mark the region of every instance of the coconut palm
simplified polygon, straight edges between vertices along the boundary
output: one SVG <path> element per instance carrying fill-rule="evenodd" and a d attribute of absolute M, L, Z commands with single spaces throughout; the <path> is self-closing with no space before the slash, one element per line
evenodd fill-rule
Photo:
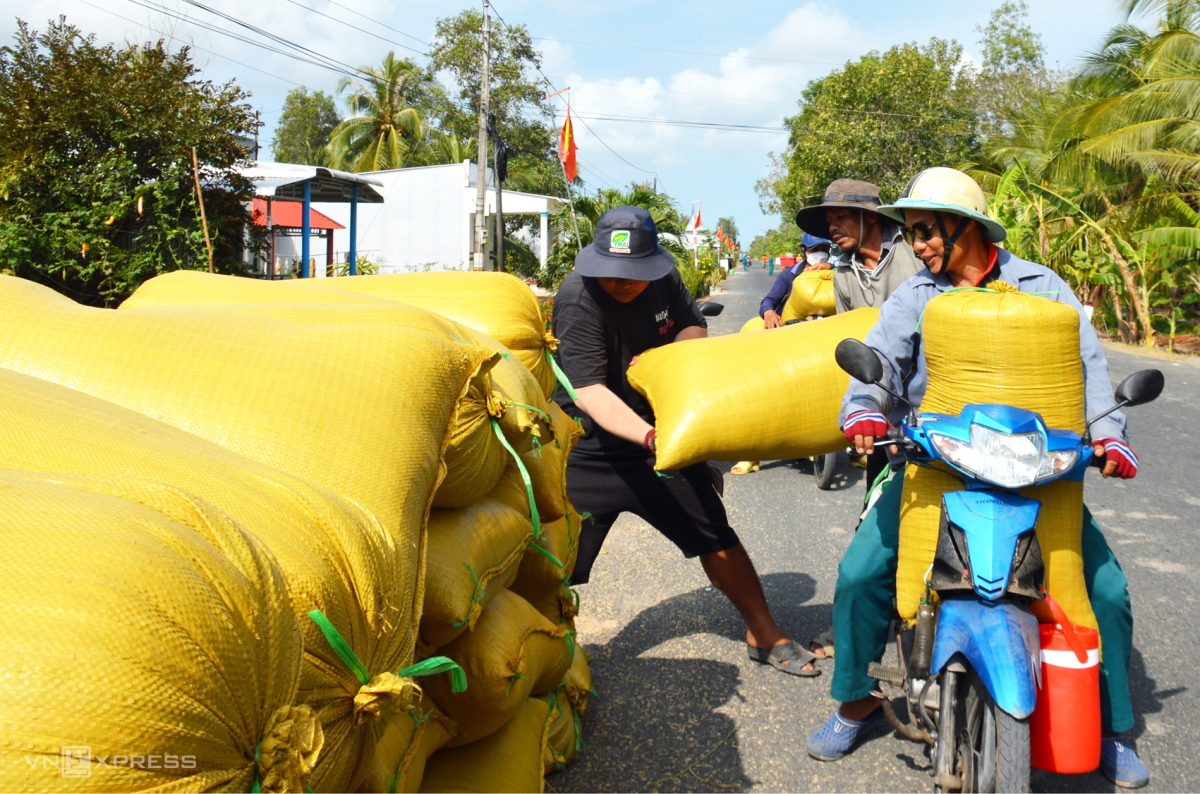
<path fill-rule="evenodd" d="M 570 207 L 566 206 L 553 217 L 554 246 L 543 279 L 556 285 L 572 271 L 575 258 L 580 250 L 593 242 L 597 224 L 604 213 L 613 208 L 626 205 L 637 206 L 647 210 L 655 222 L 661 246 L 675 255 L 677 262 L 688 263 L 690 253 L 682 243 L 686 221 L 682 219 L 670 196 L 655 192 L 644 185 L 632 185 L 628 191 L 612 189 L 601 191 L 598 196 L 579 196 L 574 199 L 575 218 L 573 222 Z"/>
<path fill-rule="evenodd" d="M 340 168 L 357 172 L 402 168 L 408 164 L 425 134 L 420 113 L 413 105 L 413 98 L 429 91 L 432 85 L 428 76 L 414 63 L 389 52 L 379 66 L 366 66 L 358 70 L 363 79 L 345 77 L 338 84 L 339 93 L 348 92 L 346 106 L 351 116 L 332 131 L 328 146 L 332 161 Z"/>

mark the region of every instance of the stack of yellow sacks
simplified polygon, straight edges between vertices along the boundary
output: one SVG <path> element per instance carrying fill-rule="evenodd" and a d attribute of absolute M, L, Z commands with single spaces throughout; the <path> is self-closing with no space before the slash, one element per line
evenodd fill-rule
<path fill-rule="evenodd" d="M 163 306 L 118 312 L 85 308 L 30 282 L 0 277 L 0 494 L 5 534 L 19 550 L 0 564 L 7 586 L 0 598 L 6 638 L 0 667 L 23 686 L 0 690 L 0 785 L 11 790 L 70 788 L 68 772 L 87 773 L 96 790 L 138 790 L 156 787 L 263 791 L 419 790 L 425 770 L 437 790 L 542 790 L 542 771 L 568 759 L 562 718 L 586 708 L 587 661 L 570 636 L 571 599 L 565 588 L 580 524 L 558 487 L 577 427 L 545 400 L 544 389 L 495 342 L 429 312 L 344 292 L 350 304 L 317 297 L 265 306 Z M 204 276 L 253 289 L 282 285 Z M 82 668 L 90 671 L 80 686 L 62 686 Z M 533 520 L 528 493 L 549 521 Z M 509 676 L 499 698 L 494 677 Z"/>

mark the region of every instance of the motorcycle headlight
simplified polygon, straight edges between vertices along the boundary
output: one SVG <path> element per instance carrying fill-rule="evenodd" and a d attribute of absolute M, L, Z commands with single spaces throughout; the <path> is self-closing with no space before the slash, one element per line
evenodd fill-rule
<path fill-rule="evenodd" d="M 1074 465 L 1078 456 L 1078 451 L 1057 452 L 1048 454 L 1044 452 L 1045 439 L 1041 433 L 1005 434 L 979 424 L 971 424 L 970 429 L 970 442 L 966 443 L 942 434 L 931 434 L 932 443 L 943 458 L 977 477 L 1005 488 L 1018 489 L 1063 473 Z"/>

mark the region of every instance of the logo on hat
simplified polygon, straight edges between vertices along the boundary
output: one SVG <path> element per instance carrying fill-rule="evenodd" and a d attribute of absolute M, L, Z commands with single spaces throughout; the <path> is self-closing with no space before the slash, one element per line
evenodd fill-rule
<path fill-rule="evenodd" d="M 629 254 L 631 251 L 631 236 L 629 231 L 615 231 L 611 234 L 609 252 L 616 253 Z"/>

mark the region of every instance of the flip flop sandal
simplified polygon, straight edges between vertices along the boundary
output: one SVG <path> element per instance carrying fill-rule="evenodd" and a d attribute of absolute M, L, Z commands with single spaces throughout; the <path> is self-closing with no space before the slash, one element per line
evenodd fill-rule
<path fill-rule="evenodd" d="M 830 659 L 834 658 L 835 652 L 834 633 L 832 627 L 811 640 L 810 641 L 810 651 L 814 645 L 818 647 L 823 655 L 816 658 L 820 659 Z"/>
<path fill-rule="evenodd" d="M 731 474 L 736 475 L 743 475 L 755 472 L 760 471 L 760 465 L 756 462 L 748 461 L 744 461 L 736 464 L 731 470 Z"/>
<path fill-rule="evenodd" d="M 821 675 L 821 670 L 815 667 L 811 670 L 802 669 L 807 663 L 820 661 L 818 657 L 806 650 L 793 640 L 771 648 L 757 648 L 747 645 L 749 658 L 754 661 L 761 664 L 768 664 L 776 669 L 789 674 L 804 677 L 815 677 Z"/>

